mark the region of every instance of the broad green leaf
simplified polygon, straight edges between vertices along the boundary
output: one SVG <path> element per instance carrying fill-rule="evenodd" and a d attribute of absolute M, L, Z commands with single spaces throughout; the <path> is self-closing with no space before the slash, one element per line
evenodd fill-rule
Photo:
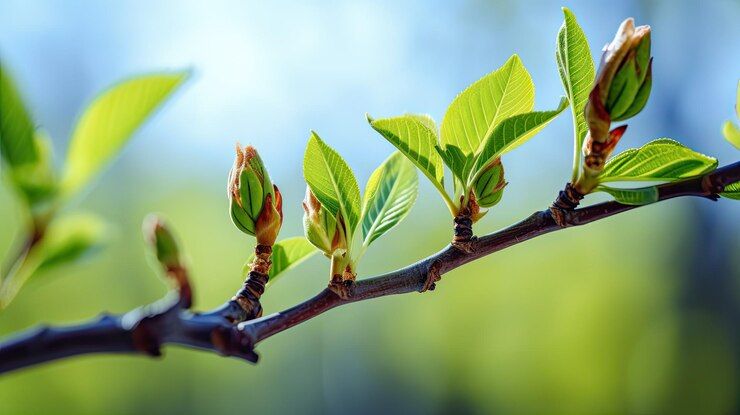
<path fill-rule="evenodd" d="M 659 196 L 657 188 L 653 186 L 649 187 L 633 189 L 621 189 L 604 186 L 598 186 L 596 190 L 608 193 L 619 203 L 630 205 L 643 205 L 653 203 L 657 201 Z"/>
<path fill-rule="evenodd" d="M 516 115 L 506 119 L 486 137 L 481 151 L 477 158 L 472 172 L 476 175 L 496 158 L 522 144 L 537 133 L 568 107 L 568 99 L 562 98 L 557 109 L 550 111 L 532 112 Z M 474 176 L 471 181 L 475 180 Z"/>
<path fill-rule="evenodd" d="M 534 106 L 534 87 L 530 76 L 517 55 L 513 55 L 503 66 L 474 83 L 457 96 L 450 105 L 443 118 L 440 132 L 442 145 L 455 145 L 467 154 L 477 153 L 486 137 L 504 120 L 512 116 L 531 111 Z"/>
<path fill-rule="evenodd" d="M 428 128 L 428 129 L 434 133 L 435 137 L 439 137 L 439 128 L 437 124 L 433 118 L 429 115 L 425 114 L 407 114 L 405 115 L 418 121 Z"/>
<path fill-rule="evenodd" d="M 271 258 L 272 264 L 269 273 L 269 284 L 273 283 L 278 277 L 286 271 L 296 266 L 311 256 L 319 251 L 303 237 L 292 237 L 277 242 L 272 248 L 272 253 Z M 242 270 L 244 278 L 250 270 L 250 265 L 254 259 L 254 253 L 248 259 Z"/>
<path fill-rule="evenodd" d="M 599 182 L 632 181 L 674 181 L 703 174 L 716 169 L 718 163 L 716 159 L 696 152 L 671 139 L 662 138 L 650 142 L 638 149 L 632 149 L 624 151 L 608 161 L 598 178 Z"/>
<path fill-rule="evenodd" d="M 132 135 L 153 112 L 187 77 L 187 73 L 177 72 L 178 73 L 142 76 L 125 81 L 111 88 L 98 97 L 91 103 L 78 122 L 71 140 L 67 156 L 66 170 L 62 180 L 62 190 L 67 194 L 75 192 L 90 180 L 117 154 Z"/>
<path fill-rule="evenodd" d="M 731 184 L 725 187 L 724 192 L 720 193 L 720 196 L 736 200 L 740 200 L 740 181 L 732 183 Z"/>
<path fill-rule="evenodd" d="M 575 135 L 574 170 L 578 169 L 580 165 L 581 150 L 588 128 L 585 118 L 584 111 L 587 100 L 594 83 L 595 73 L 594 65 L 587 39 L 572 12 L 568 8 L 563 8 L 564 16 L 564 22 L 558 33 L 556 49 L 556 58 L 561 80 L 571 105 Z"/>
<path fill-rule="evenodd" d="M 457 146 L 451 145 L 446 145 L 443 149 L 436 145 L 435 148 L 444 162 L 452 172 L 455 179 L 454 184 L 456 194 L 462 194 L 462 188 L 474 164 L 475 158 L 474 154 L 465 154 Z"/>
<path fill-rule="evenodd" d="M 321 139 L 313 130 L 304 157 L 303 171 L 305 180 L 320 203 L 326 208 L 328 212 L 336 218 L 339 213 L 349 224 L 348 234 L 352 234 L 359 222 L 361 211 L 359 187 L 355 177 L 350 168 L 338 153 L 321 140 Z"/>
<path fill-rule="evenodd" d="M 735 147 L 740 150 L 740 129 L 730 121 L 726 121 L 723 127 L 723 134 L 727 141 Z"/>
<path fill-rule="evenodd" d="M 416 169 L 412 163 L 400 152 L 395 152 L 377 169 L 372 174 L 367 185 L 364 198 L 362 225 L 364 245 L 368 245 L 398 224 L 409 212 L 415 202 L 418 192 L 418 181 Z"/>
<path fill-rule="evenodd" d="M 443 180 L 444 170 L 442 160 L 434 148 L 437 141 L 435 132 L 429 129 L 425 123 L 421 122 L 415 117 L 406 115 L 398 117 L 373 120 L 368 116 L 369 124 L 408 158 L 428 177 L 437 188 L 444 192 Z"/>
<path fill-rule="evenodd" d="M 6 68 L 0 63 L 0 158 L 11 167 L 36 162 L 38 158 L 36 148 L 33 142 L 34 130 L 34 125 Z"/>

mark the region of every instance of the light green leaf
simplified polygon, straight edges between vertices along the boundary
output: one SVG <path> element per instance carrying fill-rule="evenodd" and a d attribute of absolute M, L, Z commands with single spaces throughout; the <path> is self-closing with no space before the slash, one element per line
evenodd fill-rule
<path fill-rule="evenodd" d="M 726 140 L 735 147 L 740 150 L 740 131 L 737 126 L 730 121 L 726 121 L 723 127 L 723 134 Z"/>
<path fill-rule="evenodd" d="M 477 175 L 496 158 L 522 144 L 539 132 L 550 122 L 568 107 L 568 99 L 562 98 L 557 109 L 550 111 L 532 112 L 516 115 L 506 119 L 485 139 L 481 152 L 477 158 L 473 169 L 474 175 L 469 182 L 474 181 Z"/>
<path fill-rule="evenodd" d="M 569 9 L 563 7 L 564 17 L 564 22 L 558 34 L 556 49 L 556 58 L 561 80 L 571 105 L 575 135 L 574 164 L 574 175 L 580 167 L 581 150 L 588 127 L 585 119 L 584 110 L 587 100 L 594 83 L 595 73 L 594 64 L 586 36 L 578 24 L 574 15 Z"/>
<path fill-rule="evenodd" d="M 674 181 L 703 174 L 716 169 L 718 163 L 716 159 L 696 152 L 671 139 L 661 138 L 650 142 L 638 149 L 627 150 L 610 159 L 606 164 L 602 172 L 598 177 L 599 182 L 632 181 Z"/>
<path fill-rule="evenodd" d="M 454 182 L 455 194 L 462 194 L 462 189 L 469 174 L 474 164 L 475 158 L 474 154 L 465 154 L 457 146 L 451 145 L 446 145 L 443 149 L 436 145 L 435 148 L 444 162 L 452 172 L 455 180 Z"/>
<path fill-rule="evenodd" d="M 594 190 L 601 191 L 611 194 L 617 202 L 628 205 L 643 205 L 653 203 L 658 200 L 658 192 L 657 188 L 653 186 L 649 187 L 633 189 L 621 189 L 604 186 L 599 186 Z"/>
<path fill-rule="evenodd" d="M 514 115 L 532 111 L 534 104 L 534 87 L 530 76 L 517 55 L 513 55 L 503 66 L 472 84 L 455 98 L 443 117 L 441 128 L 441 145 L 454 145 L 461 149 L 465 154 L 477 153 L 484 139 L 504 120 Z"/>
<path fill-rule="evenodd" d="M 305 152 L 303 169 L 306 182 L 316 197 L 332 216 L 336 218 L 339 213 L 349 224 L 348 239 L 350 239 L 359 222 L 361 211 L 359 187 L 355 177 L 350 168 L 337 152 L 327 145 L 313 130 Z"/>
<path fill-rule="evenodd" d="M 436 144 L 436 134 L 416 118 L 408 115 L 398 117 L 373 120 L 368 115 L 368 121 L 372 127 L 397 148 L 421 170 L 440 191 L 444 192 L 443 180 L 444 170 L 442 160 L 434 148 Z"/>
<path fill-rule="evenodd" d="M 418 192 L 418 181 L 416 169 L 412 163 L 400 152 L 394 152 L 379 168 L 374 171 L 369 180 L 365 191 L 362 223 L 363 237 L 364 241 L 363 245 L 368 246 L 375 240 L 398 224 L 408 214 L 415 202 Z"/>
<path fill-rule="evenodd" d="M 8 170 L 9 176 L 16 189 L 22 194 L 29 206 L 33 207 L 47 201 L 55 195 L 57 188 L 57 178 L 53 166 L 53 148 L 50 138 L 41 130 L 36 130 L 33 135 L 32 142 L 35 149 L 37 159 L 33 162 L 25 163 L 14 166 Z"/>
<path fill-rule="evenodd" d="M 720 196 L 736 200 L 740 200 L 740 181 L 732 183 L 731 184 L 725 187 L 724 192 L 720 193 Z"/>
<path fill-rule="evenodd" d="M 103 246 L 107 238 L 107 227 L 104 221 L 95 215 L 90 214 L 76 213 L 53 221 L 38 248 L 38 254 L 41 259 L 38 270 L 41 271 L 64 264 L 72 263 L 91 254 Z"/>
<path fill-rule="evenodd" d="M 14 84 L 6 68 L 0 64 L 0 119 L 0 156 L 10 167 L 37 162 L 38 156 L 33 140 L 34 125 Z"/>
<path fill-rule="evenodd" d="M 435 137 L 439 137 L 439 128 L 437 124 L 433 118 L 429 115 L 425 114 L 407 114 L 405 115 L 418 121 L 428 128 L 428 129 L 434 133 Z M 439 140 L 435 140 L 436 143 Z"/>
<path fill-rule="evenodd" d="M 130 137 L 147 118 L 187 77 L 187 73 L 177 72 L 178 73 L 142 76 L 125 81 L 109 89 L 93 101 L 79 120 L 72 137 L 67 157 L 66 171 L 62 179 L 63 193 L 70 194 L 78 190 L 85 184 L 119 152 Z"/>
<path fill-rule="evenodd" d="M 277 242 L 272 248 L 272 253 L 271 258 L 272 264 L 269 273 L 269 283 L 273 283 L 278 277 L 286 271 L 296 266 L 318 252 L 315 247 L 308 242 L 304 237 L 292 237 Z M 255 257 L 253 253 L 244 265 L 242 272 L 245 278 L 250 269 L 250 265 Z"/>

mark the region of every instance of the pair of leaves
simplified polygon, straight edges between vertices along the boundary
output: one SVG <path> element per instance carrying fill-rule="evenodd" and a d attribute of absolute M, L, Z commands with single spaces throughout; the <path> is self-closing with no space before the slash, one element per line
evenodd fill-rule
<path fill-rule="evenodd" d="M 294 237 L 279 241 L 273 245 L 271 258 L 272 264 L 268 274 L 269 278 L 269 283 L 273 283 L 280 275 L 296 266 L 318 252 L 304 237 Z M 242 270 L 243 278 L 251 270 L 250 264 L 254 261 L 255 256 L 253 253 L 248 259 Z"/>
<path fill-rule="evenodd" d="M 456 207 L 444 189 L 443 164 L 448 166 L 454 177 L 455 194 L 464 194 L 482 170 L 496 158 L 526 141 L 553 119 L 567 106 L 562 102 L 555 111 L 531 112 L 534 105 L 534 87 L 530 76 L 517 55 L 513 55 L 503 66 L 482 78 L 467 88 L 454 99 L 443 118 L 439 134 L 433 120 L 429 116 L 410 115 L 374 120 L 368 117 L 371 126 L 410 160 L 427 176 L 444 197 L 454 215 Z"/>
<path fill-rule="evenodd" d="M 558 33 L 556 48 L 556 59 L 559 72 L 567 97 L 570 102 L 573 119 L 575 140 L 574 149 L 573 181 L 576 180 L 581 164 L 581 151 L 585 137 L 588 131 L 588 126 L 585 118 L 584 109 L 595 80 L 595 73 L 594 64 L 586 36 L 577 21 L 573 13 L 568 8 L 563 8 L 564 16 L 564 21 Z"/>
<path fill-rule="evenodd" d="M 399 223 L 408 213 L 415 202 L 418 191 L 418 179 L 412 164 L 398 153 L 391 155 L 371 176 L 366 188 L 364 206 L 361 208 L 361 198 L 357 181 L 351 169 L 338 153 L 324 142 L 316 133 L 312 132 L 304 157 L 304 177 L 313 194 L 328 212 L 336 218 L 341 215 L 347 223 L 347 238 L 350 242 L 358 225 L 362 220 L 363 246 L 367 246 Z"/>
<path fill-rule="evenodd" d="M 718 163 L 716 159 L 694 151 L 671 139 L 663 138 L 651 141 L 639 149 L 629 149 L 619 154 L 608 161 L 598 178 L 599 183 L 636 181 L 657 181 L 672 182 L 704 174 L 717 168 Z M 618 189 L 601 185 L 595 189 L 611 194 L 618 202 L 626 204 L 645 204 L 657 201 L 658 194 L 656 187 L 649 187 L 637 189 Z"/>

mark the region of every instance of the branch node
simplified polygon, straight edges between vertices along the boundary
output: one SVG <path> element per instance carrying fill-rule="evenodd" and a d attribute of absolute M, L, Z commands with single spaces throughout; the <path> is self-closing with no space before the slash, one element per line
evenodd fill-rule
<path fill-rule="evenodd" d="M 549 209 L 551 216 L 558 226 L 564 228 L 568 226 L 567 216 L 569 212 L 574 210 L 578 206 L 585 195 L 579 192 L 571 183 L 567 183 L 564 190 L 559 191 L 558 196 Z"/>
<path fill-rule="evenodd" d="M 473 222 L 470 216 L 458 215 L 453 219 L 454 223 L 454 236 L 453 243 L 465 243 L 470 241 L 473 236 L 473 230 L 472 228 Z"/>
<path fill-rule="evenodd" d="M 330 290 L 343 300 L 348 300 L 353 296 L 354 292 L 354 279 L 344 279 L 344 277 L 340 275 L 335 275 L 332 279 L 328 285 L 328 289 Z"/>
<path fill-rule="evenodd" d="M 468 254 L 473 254 L 476 250 L 476 243 L 479 239 L 475 236 L 472 236 L 469 240 L 465 241 L 458 241 L 454 240 L 450 243 L 453 247 Z"/>
<path fill-rule="evenodd" d="M 435 261 L 430 266 L 426 273 L 426 278 L 422 287 L 419 291 L 421 293 L 428 291 L 434 291 L 436 287 L 436 282 L 441 281 L 441 275 L 439 271 L 440 266 L 439 263 Z"/>

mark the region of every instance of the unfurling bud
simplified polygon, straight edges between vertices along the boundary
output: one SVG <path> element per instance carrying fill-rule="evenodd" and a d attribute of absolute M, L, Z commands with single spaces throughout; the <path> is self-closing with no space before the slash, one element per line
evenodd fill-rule
<path fill-rule="evenodd" d="M 158 261 L 166 269 L 171 269 L 175 267 L 181 266 L 181 261 L 180 254 L 177 242 L 174 236 L 159 217 L 150 214 L 145 220 L 143 226 L 143 231 L 145 239 L 149 242 L 155 254 Z"/>
<path fill-rule="evenodd" d="M 589 126 L 589 131 L 593 140 L 603 143 L 607 140 L 611 122 L 625 120 L 639 113 L 644 107 L 650 94 L 652 79 L 651 73 L 652 59 L 650 55 L 650 26 L 640 26 L 635 28 L 633 18 L 628 18 L 620 26 L 613 41 L 605 46 L 594 85 L 585 108 L 585 116 Z"/>
<path fill-rule="evenodd" d="M 503 190 L 506 185 L 503 166 L 499 157 L 489 164 L 475 182 L 473 188 L 477 204 L 481 207 L 486 208 L 494 207 L 501 199 L 503 194 Z"/>
<path fill-rule="evenodd" d="M 237 143 L 236 150 L 236 158 L 229 175 L 228 192 L 232 220 L 238 229 L 251 236 L 256 236 L 258 245 L 272 246 L 276 239 L 282 223 L 282 198 L 277 187 L 272 184 L 265 168 L 256 150 L 251 145 L 243 148 Z"/>
<path fill-rule="evenodd" d="M 590 173 L 597 174 L 603 170 L 606 160 L 610 157 L 619 141 L 623 135 L 627 127 L 625 124 L 610 131 L 607 140 L 604 142 L 599 142 L 590 139 L 589 135 L 584 143 L 584 167 L 590 171 Z"/>
<path fill-rule="evenodd" d="M 343 251 L 347 249 L 346 237 L 343 226 L 339 226 L 344 222 L 340 215 L 338 221 L 324 208 L 312 192 L 309 187 L 307 187 L 305 199 L 303 202 L 304 214 L 303 222 L 305 235 L 309 242 L 326 255 L 331 256 L 338 250 Z"/>

